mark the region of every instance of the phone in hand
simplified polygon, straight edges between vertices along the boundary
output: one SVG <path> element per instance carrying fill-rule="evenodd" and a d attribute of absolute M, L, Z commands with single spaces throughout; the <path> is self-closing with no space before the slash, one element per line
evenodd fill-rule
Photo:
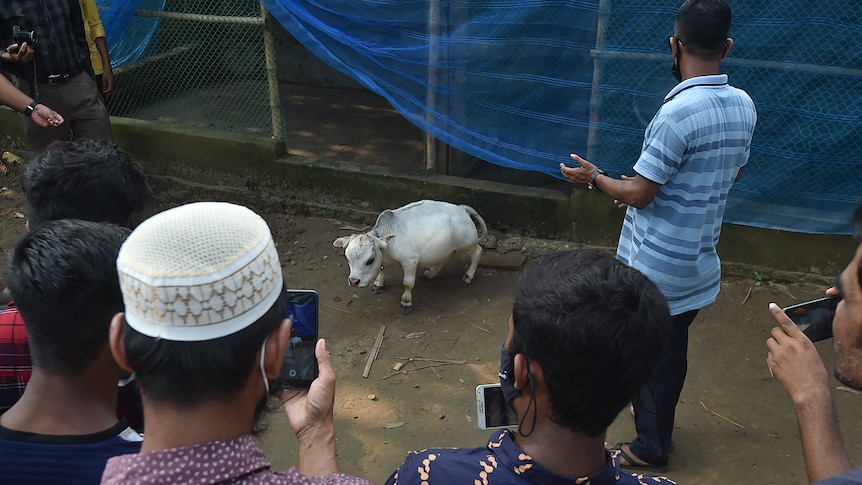
<path fill-rule="evenodd" d="M 518 422 L 516 414 L 514 410 L 506 401 L 503 395 L 501 386 L 498 382 L 497 384 L 477 385 L 476 392 L 478 424 L 479 429 L 489 429 L 518 426 Z"/>
<path fill-rule="evenodd" d="M 785 313 L 813 343 L 833 337 L 832 324 L 836 307 L 841 298 L 840 296 L 830 296 L 790 306 L 783 309 Z"/>
<path fill-rule="evenodd" d="M 315 349 L 318 338 L 319 322 L 319 294 L 314 290 L 286 289 L 289 296 L 289 302 L 285 317 L 290 318 L 293 322 L 290 338 L 284 354 L 282 369 L 276 386 L 280 389 L 308 389 L 318 374 L 317 360 L 315 354 Z"/>

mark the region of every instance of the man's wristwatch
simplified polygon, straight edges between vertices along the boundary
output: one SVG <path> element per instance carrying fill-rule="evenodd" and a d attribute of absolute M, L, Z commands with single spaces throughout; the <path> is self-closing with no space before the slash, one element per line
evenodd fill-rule
<path fill-rule="evenodd" d="M 595 172 L 591 176 L 587 186 L 588 190 L 600 190 L 595 183 L 598 176 L 601 175 L 608 176 L 608 173 L 606 171 L 597 168 Z"/>
<path fill-rule="evenodd" d="M 29 104 L 25 109 L 24 113 L 22 114 L 26 114 L 28 117 L 32 117 L 32 115 L 35 110 L 36 106 L 41 103 L 34 100 L 34 101 Z"/>

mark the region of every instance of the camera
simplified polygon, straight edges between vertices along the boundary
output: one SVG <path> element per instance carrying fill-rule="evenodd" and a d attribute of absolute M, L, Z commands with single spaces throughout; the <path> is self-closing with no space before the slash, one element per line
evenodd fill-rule
<path fill-rule="evenodd" d="M 14 25 L 12 31 L 12 40 L 14 44 L 18 44 L 19 46 L 23 43 L 27 43 L 31 47 L 35 47 L 38 41 L 35 31 L 31 30 L 22 30 L 18 25 Z"/>

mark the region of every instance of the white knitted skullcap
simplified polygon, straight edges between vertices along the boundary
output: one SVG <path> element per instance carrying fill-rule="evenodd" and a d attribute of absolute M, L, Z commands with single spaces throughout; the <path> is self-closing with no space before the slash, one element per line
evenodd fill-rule
<path fill-rule="evenodd" d="M 201 202 L 181 206 L 157 214 L 146 220 L 131 233 L 119 251 L 117 266 L 125 307 L 125 318 L 132 328 L 147 336 L 178 341 L 198 341 L 214 339 L 234 333 L 252 324 L 271 308 L 277 299 L 284 285 L 279 259 L 267 224 L 261 217 L 246 207 L 222 202 Z"/>

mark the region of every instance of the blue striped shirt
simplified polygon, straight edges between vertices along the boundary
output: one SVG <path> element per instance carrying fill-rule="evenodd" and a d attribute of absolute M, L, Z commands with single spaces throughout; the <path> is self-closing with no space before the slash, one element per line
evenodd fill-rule
<path fill-rule="evenodd" d="M 748 162 L 751 141 L 756 121 L 756 113 L 753 101 L 743 90 L 727 85 L 727 75 L 712 75 L 687 79 L 672 89 L 646 130 L 642 151 L 634 169 L 638 174 L 661 185 L 653 201 L 642 210 L 628 206 L 617 251 L 617 259 L 639 270 L 655 282 L 667 299 L 672 316 L 701 308 L 715 300 L 720 287 L 720 261 L 716 250 L 728 193 L 738 172 Z"/>

